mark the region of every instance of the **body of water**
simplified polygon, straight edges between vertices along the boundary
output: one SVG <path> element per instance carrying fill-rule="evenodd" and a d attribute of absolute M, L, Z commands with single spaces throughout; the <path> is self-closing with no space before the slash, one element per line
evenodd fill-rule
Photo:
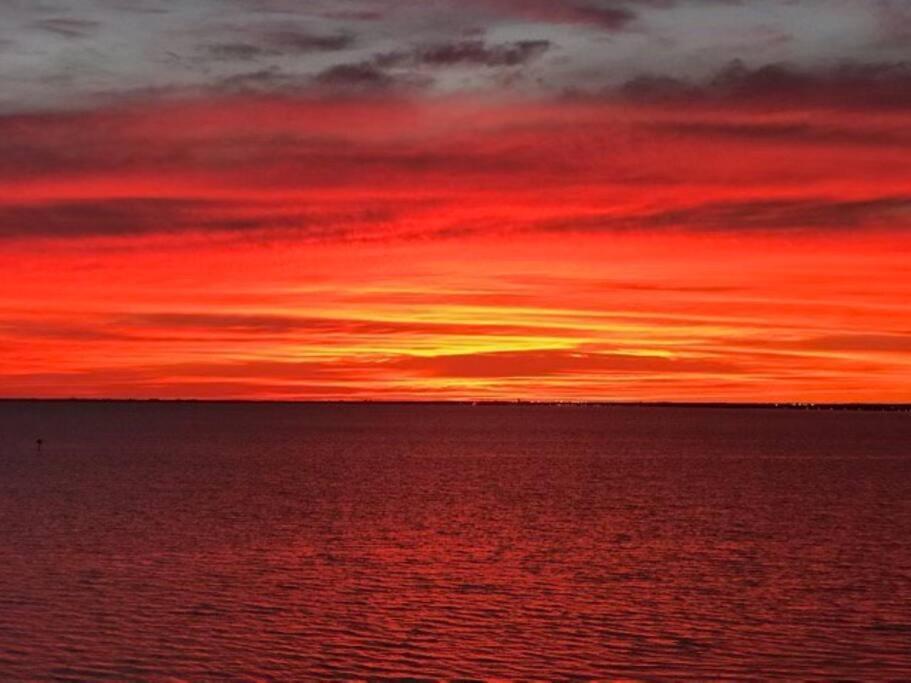
<path fill-rule="evenodd" d="M 381 677 L 559 679 L 911 679 L 911 413 L 623 407 L 0 402 L 0 679 L 337 679 Z"/>

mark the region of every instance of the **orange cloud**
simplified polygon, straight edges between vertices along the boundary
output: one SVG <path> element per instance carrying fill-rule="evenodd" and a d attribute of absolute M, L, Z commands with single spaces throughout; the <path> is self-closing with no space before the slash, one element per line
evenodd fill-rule
<path fill-rule="evenodd" d="M 771 107 L 765 99 L 745 98 L 733 106 L 702 95 L 680 102 L 601 99 L 495 102 L 468 97 L 413 100 L 388 98 L 310 99 L 225 98 L 125 106 L 78 113 L 0 117 L 0 384 L 4 396 L 327 398 L 504 398 L 561 399 L 911 401 L 911 280 L 909 115 L 900 107 L 861 110 L 824 99 Z"/>

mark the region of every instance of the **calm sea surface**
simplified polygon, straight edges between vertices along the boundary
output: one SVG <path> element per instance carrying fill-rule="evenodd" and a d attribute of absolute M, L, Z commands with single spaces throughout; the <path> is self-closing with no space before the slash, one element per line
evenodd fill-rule
<path fill-rule="evenodd" d="M 911 413 L 524 406 L 466 406 L 14 403 L 0 403 L 0 679 L 279 679 L 415 677 L 699 679 L 911 679 Z"/>

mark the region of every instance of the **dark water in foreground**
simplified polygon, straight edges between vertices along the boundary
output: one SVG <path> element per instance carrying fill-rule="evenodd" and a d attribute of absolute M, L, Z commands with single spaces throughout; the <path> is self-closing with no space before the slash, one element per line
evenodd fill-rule
<path fill-rule="evenodd" d="M 273 678 L 287 680 L 389 676 L 539 678 L 719 679 L 899 679 L 911 676 L 911 413 L 889 413 L 527 406 L 368 406 L 0 403 L 0 679 Z M 34 452 L 37 435 L 47 442 L 40 457 Z"/>

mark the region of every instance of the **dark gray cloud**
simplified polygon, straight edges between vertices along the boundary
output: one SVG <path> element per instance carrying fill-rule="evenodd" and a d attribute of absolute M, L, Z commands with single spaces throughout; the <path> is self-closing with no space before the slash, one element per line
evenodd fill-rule
<path fill-rule="evenodd" d="M 205 50 L 207 54 L 216 59 L 231 60 L 250 60 L 262 57 L 273 56 L 278 53 L 276 51 L 256 44 L 241 42 L 228 42 L 224 43 L 218 43 L 206 46 Z"/>
<path fill-rule="evenodd" d="M 428 90 L 442 92 L 510 89 L 535 94 L 614 92 L 625 83 L 625 93 L 654 98 L 686 98 L 698 94 L 732 102 L 746 99 L 789 102 L 854 99 L 858 106 L 909 106 L 907 66 L 911 59 L 909 7 L 903 0 L 834 3 L 829 0 L 449 0 L 421 3 L 387 0 L 322 2 L 194 0 L 191 4 L 152 0 L 134 3 L 112 0 L 82 4 L 50 0 L 40 3 L 0 3 L 0 44 L 6 45 L 0 68 L 0 107 L 8 111 L 86 106 L 99 98 L 130 97 L 134 92 L 216 91 L 231 79 L 251 83 L 249 62 L 262 66 L 259 87 L 286 90 L 289 83 L 317 83 L 335 89 L 341 82 L 382 83 L 392 76 L 379 70 L 460 67 L 458 75 L 435 77 Z M 491 67 L 524 67 L 521 80 L 488 73 Z M 535 59 L 551 49 L 554 59 Z"/>
<path fill-rule="evenodd" d="M 334 65 L 317 74 L 315 83 L 337 89 L 374 90 L 395 87 L 412 88 L 427 88 L 433 83 L 432 79 L 416 71 L 423 67 L 438 69 L 458 67 L 481 67 L 486 68 L 523 66 L 546 52 L 552 44 L 545 40 L 520 41 L 491 45 L 479 40 L 473 40 L 419 46 L 406 50 L 381 53 L 367 60 Z"/>
<path fill-rule="evenodd" d="M 306 83 L 305 79 L 287 72 L 276 66 L 271 66 L 265 68 L 233 74 L 219 81 L 215 86 L 218 91 L 229 93 L 255 93 L 278 94 L 303 90 Z"/>
<path fill-rule="evenodd" d="M 203 47 L 203 51 L 209 58 L 226 61 L 247 61 L 266 58 L 299 57 L 317 53 L 328 53 L 344 51 L 353 48 L 356 43 L 355 35 L 348 33 L 324 34 L 316 34 L 303 31 L 283 30 L 258 34 L 251 32 L 240 40 L 213 43 Z"/>
<path fill-rule="evenodd" d="M 267 33 L 264 38 L 267 44 L 285 53 L 296 54 L 304 54 L 316 52 L 330 52 L 346 50 L 354 46 L 356 41 L 355 35 L 349 33 L 321 34 L 290 30 L 283 30 Z"/>
<path fill-rule="evenodd" d="M 384 12 L 377 10 L 369 10 L 363 9 L 361 10 L 347 10 L 326 12 L 322 15 L 328 19 L 340 21 L 369 22 L 377 22 L 382 20 L 385 16 Z"/>
<path fill-rule="evenodd" d="M 563 23 L 588 25 L 609 31 L 617 31 L 624 28 L 638 16 L 634 8 L 637 5 L 666 5 L 671 3 L 653 2 L 649 0 L 564 0 L 557 2 L 549 0 L 476 0 L 476 4 L 486 6 L 489 10 L 509 13 L 519 18 L 545 23 Z"/>
<path fill-rule="evenodd" d="M 365 89 L 386 88 L 395 84 L 395 79 L 378 66 L 370 62 L 358 62 L 360 63 L 341 64 L 330 67 L 318 74 L 316 78 L 316 83 L 335 88 L 346 88 Z"/>
<path fill-rule="evenodd" d="M 879 45 L 886 48 L 906 49 L 911 43 L 911 5 L 905 0 L 876 0 L 871 3 L 878 25 Z"/>
<path fill-rule="evenodd" d="M 631 98 L 656 102 L 681 103 L 758 104 L 770 107 L 791 107 L 803 105 L 834 105 L 858 109 L 881 108 L 905 108 L 911 106 L 911 62 L 869 63 L 844 62 L 833 67 L 809 69 L 787 64 L 765 64 L 752 69 L 739 60 L 734 60 L 707 80 L 699 81 L 660 76 L 642 75 L 628 81 L 620 88 L 619 93 Z"/>
<path fill-rule="evenodd" d="M 581 22 L 595 25 L 608 30 L 617 30 L 626 27 L 637 15 L 627 7 L 601 7 L 592 5 L 578 4 L 572 7 L 571 16 Z"/>
<path fill-rule="evenodd" d="M 57 36 L 70 39 L 83 38 L 91 34 L 101 27 L 101 22 L 86 19 L 72 18 L 49 18 L 36 21 L 32 24 L 33 28 L 53 34 Z"/>
<path fill-rule="evenodd" d="M 549 40 L 531 40 L 491 45 L 479 40 L 472 40 L 421 46 L 405 51 L 399 51 L 381 54 L 375 57 L 375 63 L 383 67 L 408 65 L 415 66 L 444 67 L 465 66 L 502 67 L 521 66 L 544 54 L 553 46 Z"/>

